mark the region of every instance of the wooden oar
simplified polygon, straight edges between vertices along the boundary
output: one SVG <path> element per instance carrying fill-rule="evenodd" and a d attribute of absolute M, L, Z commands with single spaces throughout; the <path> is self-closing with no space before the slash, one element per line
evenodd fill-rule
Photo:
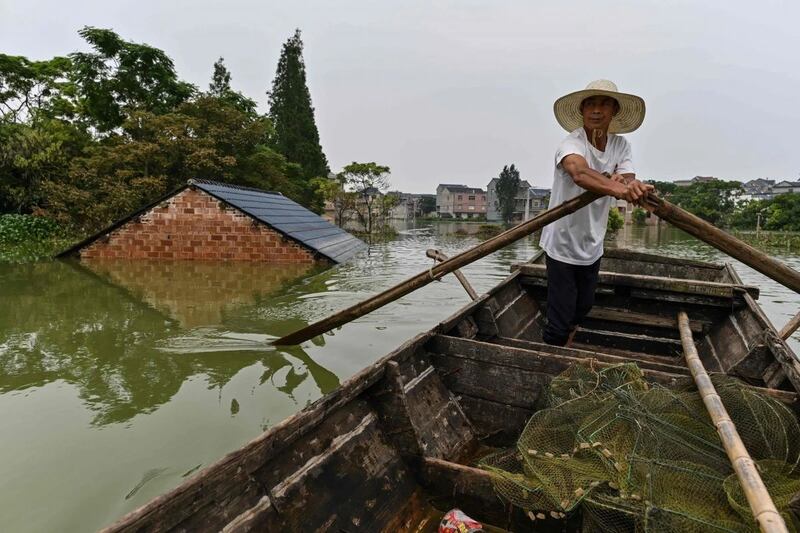
<path fill-rule="evenodd" d="M 688 233 L 747 265 L 796 292 L 800 293 L 800 273 L 774 259 L 768 255 L 718 228 L 702 219 L 650 193 L 646 200 L 646 204 L 656 215 Z"/>
<path fill-rule="evenodd" d="M 274 345 L 292 345 L 301 343 L 371 312 L 445 275 L 486 256 L 540 229 L 546 225 L 574 212 L 602 196 L 592 192 L 586 192 L 553 208 L 546 210 L 530 220 L 521 223 L 477 245 L 434 266 L 429 270 L 424 271 L 362 302 L 338 312 L 324 319 L 274 341 Z"/>
<path fill-rule="evenodd" d="M 800 326 L 800 312 L 797 313 L 781 330 L 779 334 L 783 340 L 787 340 Z"/>
<path fill-rule="evenodd" d="M 690 328 L 687 314 L 682 310 L 678 315 L 678 322 L 681 340 L 687 366 L 691 373 L 703 402 L 717 431 L 756 521 L 761 531 L 767 533 L 788 533 L 788 529 L 771 498 L 761 477 L 723 403 L 705 369 L 696 349 Z"/>
<path fill-rule="evenodd" d="M 530 234 L 548 224 L 577 210 L 600 197 L 597 193 L 587 192 L 556 207 L 543 212 L 536 217 L 520 224 L 444 262 L 362 302 L 277 340 L 272 344 L 281 345 L 298 344 L 364 315 L 421 287 L 443 275 L 462 267 Z M 647 207 L 658 216 L 699 239 L 717 248 L 796 292 L 800 293 L 800 273 L 694 215 L 650 193 L 646 199 Z"/>

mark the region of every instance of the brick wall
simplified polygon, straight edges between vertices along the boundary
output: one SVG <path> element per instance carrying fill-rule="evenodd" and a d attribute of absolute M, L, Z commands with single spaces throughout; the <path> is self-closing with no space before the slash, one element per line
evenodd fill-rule
<path fill-rule="evenodd" d="M 98 258 L 175 259 L 245 261 L 263 261 L 273 263 L 293 263 L 310 264 L 315 262 L 312 252 L 259 223 L 201 191 L 187 189 L 90 244 L 79 252 L 82 259 Z"/>

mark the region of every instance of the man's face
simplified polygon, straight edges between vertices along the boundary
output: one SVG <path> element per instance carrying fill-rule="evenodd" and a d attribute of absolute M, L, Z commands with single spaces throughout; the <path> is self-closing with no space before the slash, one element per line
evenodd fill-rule
<path fill-rule="evenodd" d="M 608 96 L 597 95 L 584 99 L 581 104 L 581 111 L 585 128 L 593 129 L 607 130 L 612 119 L 619 109 L 619 104 L 615 99 Z"/>

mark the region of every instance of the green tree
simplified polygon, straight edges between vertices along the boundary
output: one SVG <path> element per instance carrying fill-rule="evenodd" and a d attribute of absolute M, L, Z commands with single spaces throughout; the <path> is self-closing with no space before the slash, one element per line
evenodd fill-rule
<path fill-rule="evenodd" d="M 415 213 L 415 217 L 417 215 L 425 216 L 436 211 L 436 197 L 433 195 L 426 195 L 421 198 L 417 207 L 417 213 Z"/>
<path fill-rule="evenodd" d="M 636 206 L 631 213 L 631 218 L 634 224 L 639 225 L 645 225 L 647 217 L 647 212 L 643 208 Z"/>
<path fill-rule="evenodd" d="M 734 181 L 712 180 L 714 181 L 695 183 L 686 187 L 676 187 L 670 198 L 670 201 L 715 225 L 721 226 L 725 224 L 734 212 L 736 201 L 742 192 L 741 183 Z"/>
<path fill-rule="evenodd" d="M 303 44 L 299 28 L 283 46 L 269 98 L 270 113 L 275 129 L 274 147 L 291 161 L 300 164 L 307 179 L 327 176 L 329 171 L 327 159 L 321 148 L 310 95 L 306 82 L 305 66 L 302 54 Z"/>
<path fill-rule="evenodd" d="M 355 210 L 367 233 L 371 234 L 373 230 L 373 224 L 379 213 L 378 207 L 382 194 L 389 186 L 388 176 L 390 172 L 389 167 L 380 165 L 374 162 L 363 163 L 353 162 L 343 168 L 340 177 L 347 186 L 356 193 L 356 199 Z"/>
<path fill-rule="evenodd" d="M 800 194 L 795 193 L 777 195 L 771 200 L 767 210 L 765 229 L 771 230 L 790 231 L 800 231 Z"/>
<path fill-rule="evenodd" d="M 334 179 L 320 177 L 312 179 L 312 183 L 318 196 L 322 198 L 324 202 L 328 202 L 334 211 L 334 223 L 338 226 L 342 227 L 354 211 L 357 197 L 357 193 L 345 189 L 346 184 L 343 176 L 339 175 Z"/>
<path fill-rule="evenodd" d="M 255 116 L 257 105 L 255 101 L 232 89 L 230 84 L 231 80 L 231 75 L 224 63 L 224 58 L 220 57 L 213 65 L 214 70 L 212 76 L 212 80 L 209 86 L 208 95 L 222 100 L 243 112 L 249 115 Z"/>
<path fill-rule="evenodd" d="M 73 64 L 68 58 L 60 57 L 42 61 L 33 61 L 21 56 L 11 56 L 0 53 L 0 123 L 21 123 L 32 122 L 40 118 L 64 117 L 71 118 L 74 114 L 74 86 L 69 79 Z"/>
<path fill-rule="evenodd" d="M 607 223 L 607 232 L 611 233 L 615 233 L 624 226 L 624 218 L 616 207 L 611 207 L 609 211 L 609 215 Z"/>
<path fill-rule="evenodd" d="M 646 183 L 653 185 L 658 195 L 665 198 L 670 196 L 679 188 L 676 184 L 672 182 L 668 182 L 653 180 L 645 180 Z"/>
<path fill-rule="evenodd" d="M 86 26 L 78 32 L 92 48 L 93 52 L 76 52 L 69 55 L 73 65 L 72 76 L 76 85 L 81 112 L 98 131 L 107 132 L 121 126 L 134 110 L 163 114 L 174 110 L 177 106 L 186 101 L 194 94 L 195 87 L 178 79 L 173 62 L 162 50 L 143 44 L 126 41 L 111 30 Z"/>
<path fill-rule="evenodd" d="M 174 112 L 157 115 L 148 111 L 133 111 L 123 124 L 120 133 L 112 133 L 101 142 L 88 147 L 83 155 L 72 160 L 67 178 L 63 180 L 53 179 L 45 182 L 44 187 L 47 196 L 46 211 L 53 216 L 87 231 L 95 230 L 132 211 L 192 178 L 208 179 L 278 191 L 297 201 L 304 195 L 306 183 L 299 166 L 290 162 L 266 144 L 272 132 L 269 118 L 253 117 L 223 101 L 209 96 L 202 96 L 182 105 Z"/>
<path fill-rule="evenodd" d="M 515 208 L 516 198 L 519 190 L 520 182 L 519 172 L 512 163 L 510 166 L 504 166 L 500 174 L 495 186 L 497 200 L 496 201 L 496 206 L 503 220 L 507 224 L 511 222 Z"/>

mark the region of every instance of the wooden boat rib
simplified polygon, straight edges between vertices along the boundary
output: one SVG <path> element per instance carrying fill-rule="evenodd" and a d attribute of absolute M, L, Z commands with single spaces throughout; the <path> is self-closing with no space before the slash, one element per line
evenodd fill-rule
<path fill-rule="evenodd" d="M 599 367 L 637 361 L 647 379 L 667 386 L 690 376 L 683 359 L 676 316 L 685 310 L 700 358 L 708 370 L 737 376 L 797 410 L 797 359 L 756 303 L 759 289 L 743 285 L 733 267 L 610 249 L 603 259 L 596 304 L 570 349 L 541 343 L 547 279 L 542 255 L 514 268 L 510 277 L 433 329 L 414 338 L 345 382 L 342 386 L 199 473 L 175 489 L 121 518 L 104 531 L 421 531 L 435 521 L 436 511 L 458 506 L 477 519 L 510 530 L 531 527 L 528 516 L 497 498 L 488 473 L 470 466 L 478 449 L 513 446 L 528 418 L 535 412 L 539 395 L 553 377 L 577 361 L 588 361 Z M 564 529 L 560 519 L 547 517 L 540 526 Z"/>

